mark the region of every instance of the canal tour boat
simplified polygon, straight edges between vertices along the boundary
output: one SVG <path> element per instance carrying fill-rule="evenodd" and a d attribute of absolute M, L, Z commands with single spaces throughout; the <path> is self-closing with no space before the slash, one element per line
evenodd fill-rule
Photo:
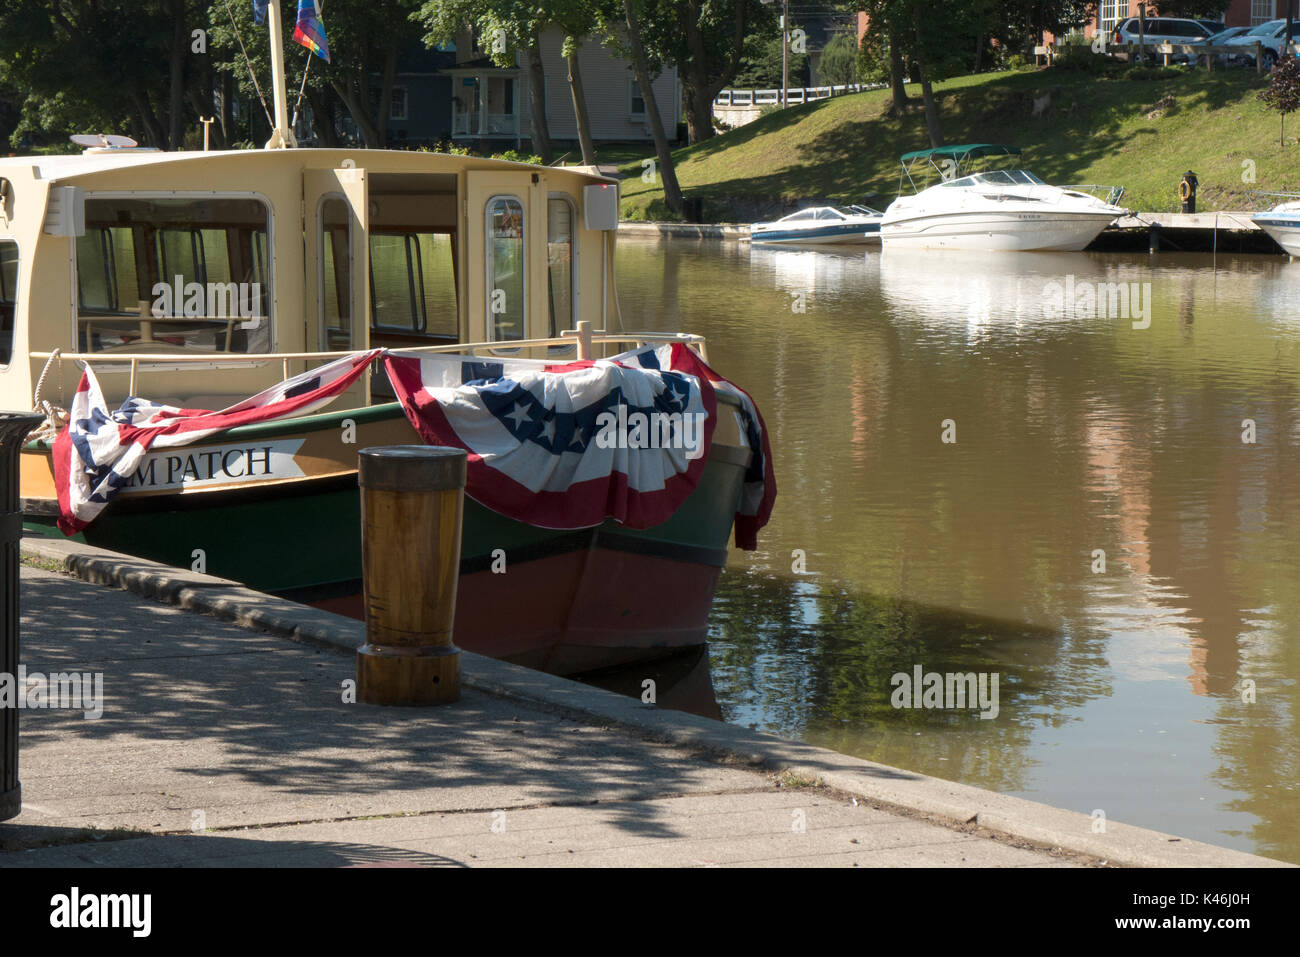
<path fill-rule="evenodd" d="M 882 215 L 879 211 L 860 205 L 839 207 L 826 206 L 804 209 L 772 222 L 755 223 L 750 228 L 750 240 L 754 243 L 795 244 L 879 244 Z"/>
<path fill-rule="evenodd" d="M 1291 256 L 1300 256 L 1300 194 L 1268 194 L 1266 195 L 1287 197 L 1269 210 L 1255 213 L 1252 217 L 1252 221 L 1272 237 L 1285 252 Z"/>
<path fill-rule="evenodd" d="M 27 533 L 59 536 L 211 574 L 361 618 L 361 561 L 357 452 L 366 447 L 424 442 L 466 448 L 469 462 L 454 639 L 459 646 L 565 675 L 622 664 L 704 643 L 711 600 L 734 527 L 737 546 L 751 548 L 773 504 L 775 484 L 762 420 L 748 395 L 709 369 L 705 341 L 690 334 L 623 332 L 612 262 L 617 216 L 617 184 L 592 169 L 549 167 L 427 152 L 293 148 L 281 91 L 276 91 L 277 130 L 266 150 L 166 153 L 109 140 L 78 155 L 0 159 L 0 403 L 50 414 L 21 454 L 21 496 Z"/>
<path fill-rule="evenodd" d="M 1037 250 L 1081 251 L 1114 220 L 1131 212 L 1116 205 L 1124 191 L 1118 187 L 1052 187 L 1023 169 L 974 169 L 995 157 L 1021 155 L 1018 148 L 995 144 L 966 144 L 911 152 L 901 156 L 900 196 L 885 211 L 879 232 L 884 247 L 937 248 L 1032 251 Z M 930 173 L 937 173 L 942 181 L 933 186 L 917 185 L 914 175 L 924 171 L 921 184 L 928 184 Z M 914 189 L 914 195 L 902 196 L 904 180 Z M 1104 200 L 1093 193 L 1107 190 Z"/>

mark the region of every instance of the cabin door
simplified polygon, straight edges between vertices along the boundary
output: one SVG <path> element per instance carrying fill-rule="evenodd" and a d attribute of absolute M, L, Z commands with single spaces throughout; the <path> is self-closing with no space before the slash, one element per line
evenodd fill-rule
<path fill-rule="evenodd" d="M 509 341 L 546 336 L 548 327 L 546 307 L 546 185 L 544 172 L 540 167 L 536 173 L 471 171 L 467 173 L 466 206 L 466 296 L 470 341 Z"/>
<path fill-rule="evenodd" d="M 354 351 L 368 348 L 369 288 L 369 208 L 366 170 L 358 167 L 330 170 L 309 170 L 304 173 L 304 215 L 307 256 L 307 276 L 305 296 L 308 343 L 315 342 L 315 351 L 332 352 Z"/>

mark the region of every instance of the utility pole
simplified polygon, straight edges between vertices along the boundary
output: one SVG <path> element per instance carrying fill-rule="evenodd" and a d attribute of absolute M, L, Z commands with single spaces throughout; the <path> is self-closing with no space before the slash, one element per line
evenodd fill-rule
<path fill-rule="evenodd" d="M 1287 12 L 1285 37 L 1283 47 L 1283 55 L 1289 55 L 1291 51 L 1293 22 L 1294 18 L 1294 0 L 1288 0 L 1287 5 Z"/>
<path fill-rule="evenodd" d="M 783 76 L 782 83 L 781 106 L 783 110 L 788 104 L 789 58 L 789 23 L 788 0 L 783 0 L 783 12 L 781 20 L 782 32 L 782 70 Z"/>

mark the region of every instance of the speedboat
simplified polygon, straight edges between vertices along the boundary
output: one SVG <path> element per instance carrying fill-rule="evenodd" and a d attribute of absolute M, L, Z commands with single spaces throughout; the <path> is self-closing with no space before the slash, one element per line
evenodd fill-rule
<path fill-rule="evenodd" d="M 1269 210 L 1254 214 L 1251 220 L 1267 233 L 1291 256 L 1300 256 L 1300 196 L 1280 203 Z"/>
<path fill-rule="evenodd" d="M 1017 168 L 971 171 L 970 164 L 988 157 L 1021 154 L 1017 148 L 993 144 L 974 144 L 919 151 L 903 155 L 899 197 L 886 209 L 881 226 L 882 244 L 892 247 L 1080 251 L 1114 220 L 1130 211 L 1115 205 L 1123 193 L 1120 187 L 1050 186 L 1029 172 Z M 912 175 L 921 164 L 940 173 L 941 182 L 930 187 L 917 187 Z M 903 178 L 913 185 L 915 195 L 901 196 Z M 1094 193 L 1107 190 L 1104 200 Z"/>
<path fill-rule="evenodd" d="M 798 244 L 874 244 L 880 242 L 880 231 L 883 214 L 872 208 L 860 205 L 810 207 L 772 222 L 753 224 L 750 229 L 751 242 Z"/>

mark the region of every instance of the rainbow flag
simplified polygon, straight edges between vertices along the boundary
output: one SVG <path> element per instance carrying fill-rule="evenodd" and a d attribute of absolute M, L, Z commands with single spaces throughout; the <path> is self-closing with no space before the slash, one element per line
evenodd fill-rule
<path fill-rule="evenodd" d="M 326 36 L 317 0 L 299 0 L 296 25 L 293 36 L 294 40 L 328 62 L 330 58 Z"/>

